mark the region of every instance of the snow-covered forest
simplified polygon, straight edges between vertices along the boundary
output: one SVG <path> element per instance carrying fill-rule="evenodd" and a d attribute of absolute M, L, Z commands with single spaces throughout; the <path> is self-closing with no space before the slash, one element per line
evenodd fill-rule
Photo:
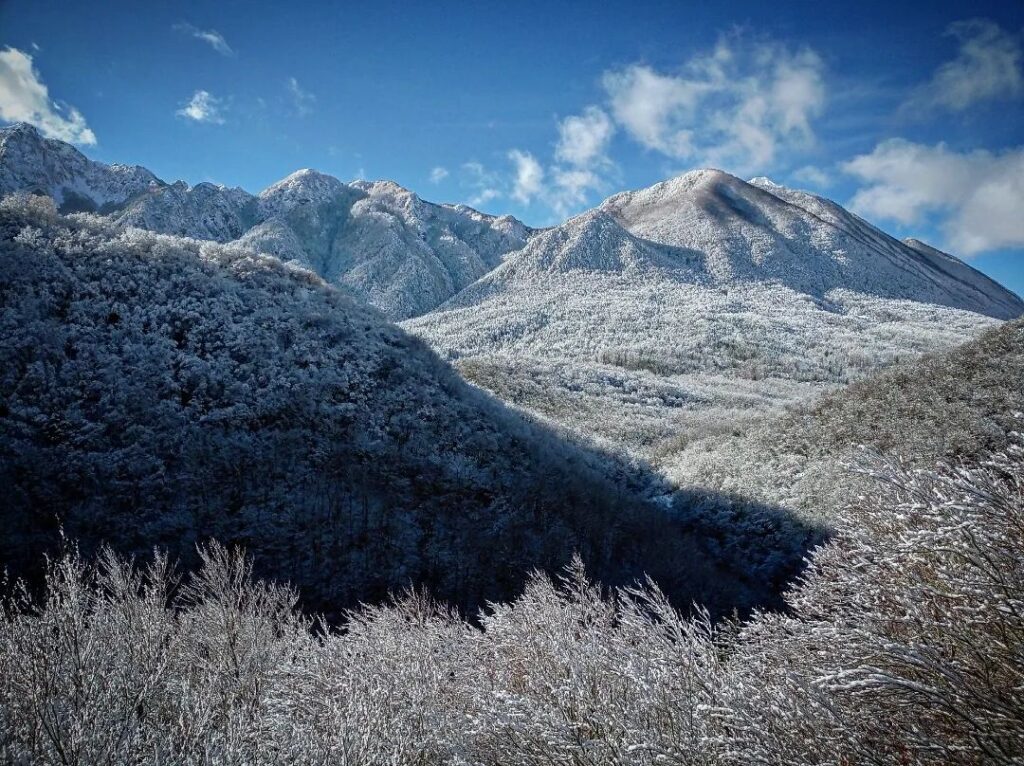
<path fill-rule="evenodd" d="M 5 528 L 0 555 L 13 576 L 34 576 L 65 534 L 90 554 L 103 541 L 126 553 L 146 554 L 156 545 L 191 565 L 195 545 L 211 539 L 246 546 L 259 573 L 298 585 L 306 608 L 337 613 L 413 581 L 468 613 L 490 599 L 511 599 L 532 567 L 556 571 L 577 552 L 606 583 L 623 583 L 649 572 L 681 606 L 697 600 L 718 614 L 777 601 L 777 584 L 794 574 L 805 551 L 825 530 L 788 523 L 782 510 L 753 505 L 750 526 L 722 527 L 696 506 L 674 514 L 665 507 L 666 481 L 643 464 L 602 452 L 515 412 L 463 381 L 418 340 L 305 271 L 241 248 L 117 228 L 90 216 L 60 217 L 46 197 L 8 197 L 0 206 L 0 319 L 4 341 L 0 349 L 0 517 Z M 782 557 L 772 549 L 780 536 L 787 540 Z"/>

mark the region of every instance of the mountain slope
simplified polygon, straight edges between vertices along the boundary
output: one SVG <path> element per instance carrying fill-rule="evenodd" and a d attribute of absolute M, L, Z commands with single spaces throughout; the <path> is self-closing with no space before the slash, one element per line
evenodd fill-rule
<path fill-rule="evenodd" d="M 93 162 L 69 145 L 42 137 L 27 124 L 0 129 L 0 195 L 18 192 L 40 193 L 53 197 L 63 211 L 100 212 L 122 227 L 133 226 L 160 233 L 239 244 L 299 263 L 396 319 L 419 315 L 438 305 L 500 263 L 504 255 L 523 246 L 532 232 L 515 218 L 488 216 L 464 206 L 431 204 L 391 182 L 344 182 L 312 170 L 300 170 L 256 195 L 212 184 L 164 183 L 144 169 Z"/>
<path fill-rule="evenodd" d="M 403 324 L 456 363 L 474 381 L 511 401 L 584 433 L 597 434 L 651 457 L 681 433 L 714 429 L 796 403 L 862 377 L 888 364 L 966 341 L 1001 318 L 1019 315 L 1024 309 L 1020 299 L 950 256 L 929 254 L 888 237 L 825 200 L 776 188 L 777 194 L 717 171 L 696 171 L 644 190 L 616 195 L 591 212 L 536 235 L 525 248 L 507 257 L 502 265 L 434 311 Z"/>
<path fill-rule="evenodd" d="M 529 234 L 527 228 L 511 217 L 493 218 L 466 207 L 431 204 L 392 182 L 355 182 L 349 186 L 314 171 L 302 170 L 263 191 L 259 197 L 261 222 L 239 239 L 239 244 L 304 264 L 331 282 L 344 285 L 395 320 L 422 314 L 443 302 L 501 262 L 502 255 L 523 246 Z"/>
<path fill-rule="evenodd" d="M 870 480 L 854 475 L 848 468 L 861 460 L 864 447 L 914 467 L 929 467 L 940 461 L 975 461 L 1008 448 L 1024 423 L 1024 320 L 1015 320 L 991 329 L 974 340 L 947 351 L 933 353 L 874 375 L 781 417 L 767 418 L 734 434 L 702 434 L 667 451 L 664 461 L 668 476 L 720 492 L 741 492 L 750 499 L 783 505 L 802 517 L 831 525 Z"/>
<path fill-rule="evenodd" d="M 920 251 L 888 236 L 830 201 L 755 178 L 751 184 L 717 170 L 697 170 L 642 190 L 614 195 L 600 206 L 633 234 L 660 244 L 694 250 L 705 255 L 705 269 L 719 282 L 754 280 L 774 281 L 805 294 L 822 296 L 837 288 L 880 297 L 939 304 L 1005 319 L 1024 314 L 1024 303 L 1017 297 L 950 256 L 945 258 L 962 266 L 954 272 L 938 267 L 936 259 L 921 257 Z"/>
<path fill-rule="evenodd" d="M 0 195 L 21 191 L 49 195 L 64 212 L 106 210 L 121 206 L 129 199 L 163 183 L 147 170 L 138 166 L 107 165 L 89 160 L 72 146 L 59 140 L 43 138 L 34 127 L 21 123 L 8 128 L 0 128 Z"/>
<path fill-rule="evenodd" d="M 715 609 L 745 608 L 775 597 L 772 568 L 753 577 L 746 562 L 723 559 L 687 530 L 687 524 L 643 498 L 658 481 L 636 468 L 578 446 L 523 418 L 467 384 L 417 340 L 307 272 L 241 248 L 116 228 L 94 218 L 67 220 L 48 212 L 43 200 L 11 198 L 0 204 L 0 462 L 0 565 L 22 574 L 58 543 L 60 529 L 91 552 L 101 541 L 140 555 L 159 545 L 189 562 L 196 542 L 211 537 L 248 547 L 260 572 L 298 584 L 308 605 L 337 612 L 413 582 L 466 609 L 515 594 L 529 569 L 560 567 L 578 550 L 599 575 L 621 583 L 650 571 L 684 604 L 696 597 Z"/>

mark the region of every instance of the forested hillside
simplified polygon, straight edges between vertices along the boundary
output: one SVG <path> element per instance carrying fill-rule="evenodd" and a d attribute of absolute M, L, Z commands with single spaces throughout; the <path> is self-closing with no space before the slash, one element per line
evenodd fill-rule
<path fill-rule="evenodd" d="M 514 603 L 492 605 L 476 629 L 420 594 L 352 614 L 344 632 L 324 632 L 294 612 L 295 596 L 283 587 L 251 582 L 244 560 L 217 547 L 204 552 L 201 572 L 179 588 L 163 560 L 141 573 L 109 555 L 96 567 L 70 556 L 50 566 L 46 601 L 38 605 L 16 595 L 0 613 L 0 757 L 12 762 L 339 763 L 634 766 L 869 763 L 926 766 L 1018 763 L 1024 756 L 1024 716 L 1017 702 L 1024 681 L 1021 549 L 1024 544 L 1024 452 L 1015 445 L 972 466 L 914 473 L 878 464 L 877 484 L 847 509 L 840 535 L 817 553 L 805 582 L 789 595 L 790 614 L 760 614 L 746 624 L 713 627 L 703 616 L 682 617 L 654 585 L 607 594 L 587 579 L 581 563 L 573 563 L 560 583 L 538 575 Z"/>
<path fill-rule="evenodd" d="M 864 459 L 864 450 L 894 456 L 915 466 L 926 467 L 938 460 L 975 459 L 990 452 L 1005 449 L 1010 433 L 1024 429 L 1024 321 L 1016 320 L 987 331 L 976 340 L 947 352 L 930 354 L 851 385 L 788 414 L 734 424 L 733 430 L 692 435 L 667 448 L 662 462 L 673 479 L 720 492 L 736 492 L 755 500 L 781 504 L 799 515 L 826 525 L 834 524 L 845 500 L 857 491 L 858 479 L 848 469 Z"/>
<path fill-rule="evenodd" d="M 106 541 L 122 552 L 145 555 L 158 546 L 190 565 L 196 543 L 212 538 L 247 547 L 260 574 L 298 585 L 307 606 L 333 614 L 360 601 L 376 601 L 412 582 L 465 610 L 516 594 L 530 568 L 558 569 L 577 551 L 606 583 L 628 582 L 646 571 L 657 575 L 680 605 L 697 599 L 717 611 L 745 608 L 776 598 L 771 581 L 790 573 L 794 561 L 777 562 L 767 579 L 745 577 L 747 562 L 722 558 L 687 523 L 646 498 L 666 491 L 642 466 L 593 452 L 525 419 L 464 382 L 420 342 L 309 273 L 240 248 L 114 228 L 92 217 L 60 218 L 46 199 L 9 197 L 0 209 L 0 511 L 3 528 L 0 557 L 17 574 L 36 571 L 63 534 L 89 554 Z"/>

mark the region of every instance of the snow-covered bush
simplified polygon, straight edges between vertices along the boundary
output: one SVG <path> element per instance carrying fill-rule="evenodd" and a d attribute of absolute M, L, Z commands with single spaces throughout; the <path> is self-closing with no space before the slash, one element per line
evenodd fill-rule
<path fill-rule="evenodd" d="M 294 613 L 295 597 L 288 589 L 253 582 L 244 558 L 216 546 L 203 552 L 201 569 L 180 585 L 161 556 L 140 571 L 108 552 L 92 565 L 72 553 L 50 565 L 45 599 L 38 603 L 17 592 L 5 602 L 0 629 L 0 760 L 17 763 L 586 764 L 944 764 L 1019 763 L 1024 756 L 1024 555 L 1024 452 L 1017 446 L 973 466 L 913 471 L 876 461 L 872 470 L 879 488 L 855 504 L 837 538 L 817 552 L 803 584 L 790 593 L 788 614 L 762 614 L 745 623 L 712 625 L 704 615 L 682 616 L 654 585 L 607 592 L 588 579 L 577 560 L 557 582 L 538 574 L 518 600 L 486 609 L 476 627 L 416 592 L 391 605 L 358 609 L 340 631 L 318 626 Z"/>

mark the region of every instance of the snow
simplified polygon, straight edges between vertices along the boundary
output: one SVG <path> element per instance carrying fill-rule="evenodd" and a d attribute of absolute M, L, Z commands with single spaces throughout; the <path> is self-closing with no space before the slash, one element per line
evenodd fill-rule
<path fill-rule="evenodd" d="M 143 167 L 116 164 L 108 166 L 88 159 L 71 145 L 54 139 L 43 138 L 35 128 L 22 122 L 9 128 L 0 129 L 0 194 L 21 191 L 44 194 L 70 209 L 96 210 L 105 206 L 121 204 L 130 198 L 162 183 L 157 177 Z"/>

